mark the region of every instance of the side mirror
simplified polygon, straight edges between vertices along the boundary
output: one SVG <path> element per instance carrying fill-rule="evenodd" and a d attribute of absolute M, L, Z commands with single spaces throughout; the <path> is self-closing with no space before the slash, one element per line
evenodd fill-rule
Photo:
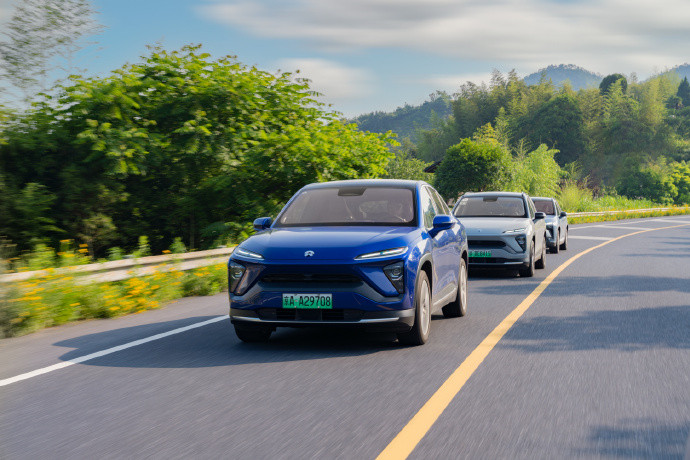
<path fill-rule="evenodd" d="M 270 217 L 262 217 L 254 220 L 253 224 L 253 228 L 257 231 L 262 231 L 270 227 L 272 223 L 272 218 Z"/>
<path fill-rule="evenodd" d="M 536 212 L 535 214 L 535 218 L 536 220 L 545 219 L 546 215 L 545 213 L 541 212 Z"/>
<path fill-rule="evenodd" d="M 560 215 L 561 219 L 562 217 L 566 217 L 567 215 L 568 214 L 564 211 L 561 211 Z"/>
<path fill-rule="evenodd" d="M 449 229 L 453 226 L 457 219 L 449 215 L 436 215 L 433 220 L 432 224 L 432 228 L 430 232 L 431 236 L 433 237 L 441 231 L 444 230 Z"/>

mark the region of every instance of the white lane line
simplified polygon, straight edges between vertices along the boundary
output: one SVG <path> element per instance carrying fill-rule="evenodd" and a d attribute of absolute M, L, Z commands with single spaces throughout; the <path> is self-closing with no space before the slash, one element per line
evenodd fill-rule
<path fill-rule="evenodd" d="M 569 235 L 568 238 L 571 239 L 577 239 L 598 240 L 602 240 L 606 241 L 611 240 L 614 238 L 608 237 L 589 236 L 579 235 Z"/>
<path fill-rule="evenodd" d="M 72 365 L 81 363 L 113 353 L 140 345 L 183 332 L 208 325 L 223 320 L 228 319 L 228 315 L 224 315 L 208 320 L 182 327 L 134 341 L 83 356 L 72 359 L 50 366 L 42 368 L 6 379 L 0 380 L 0 387 L 4 386 L 64 368 Z"/>
<path fill-rule="evenodd" d="M 652 227 L 633 227 L 629 226 L 611 225 L 602 225 L 599 227 L 604 228 L 624 229 L 627 230 L 648 230 L 654 228 Z"/>
<path fill-rule="evenodd" d="M 683 222 L 690 222 L 690 220 L 686 219 L 682 219 L 680 218 L 678 219 L 673 220 L 671 219 L 654 219 L 654 221 L 659 222 L 670 222 L 674 223 Z"/>

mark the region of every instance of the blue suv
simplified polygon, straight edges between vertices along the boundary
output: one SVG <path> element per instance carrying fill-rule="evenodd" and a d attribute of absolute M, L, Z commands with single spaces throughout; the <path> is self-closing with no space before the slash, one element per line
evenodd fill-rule
<path fill-rule="evenodd" d="M 297 192 L 282 210 L 274 222 L 268 216 L 253 221 L 258 233 L 240 244 L 233 252 L 228 263 L 230 316 L 238 337 L 245 342 L 267 341 L 276 327 L 342 325 L 357 325 L 396 332 L 401 343 L 420 346 L 428 340 L 431 315 L 440 309 L 446 317 L 464 316 L 467 308 L 467 241 L 464 229 L 435 190 L 425 182 L 394 180 L 351 180 L 307 185 Z"/>

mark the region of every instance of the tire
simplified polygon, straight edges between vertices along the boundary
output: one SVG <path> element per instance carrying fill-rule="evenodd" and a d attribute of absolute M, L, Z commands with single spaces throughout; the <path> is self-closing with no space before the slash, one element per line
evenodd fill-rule
<path fill-rule="evenodd" d="M 544 238 L 544 241 L 542 245 L 542 251 L 541 256 L 539 260 L 535 262 L 535 268 L 538 269 L 543 269 L 545 268 L 546 254 L 546 241 Z"/>
<path fill-rule="evenodd" d="M 273 331 L 273 328 L 264 325 L 248 324 L 234 324 L 235 332 L 237 336 L 241 341 L 249 343 L 266 342 L 268 341 Z"/>
<path fill-rule="evenodd" d="M 530 257 L 529 264 L 527 267 L 519 269 L 520 276 L 525 277 L 533 277 L 534 275 L 535 268 L 534 255 L 534 245 L 532 241 L 530 248 Z"/>
<path fill-rule="evenodd" d="M 431 316 L 431 291 L 430 286 L 426 272 L 422 270 L 418 274 L 414 296 L 415 312 L 415 318 L 414 323 L 410 331 L 396 334 L 400 343 L 406 345 L 411 345 L 415 346 L 422 345 L 427 342 L 429 335 Z"/>
<path fill-rule="evenodd" d="M 458 291 L 455 300 L 441 309 L 445 318 L 461 317 L 466 315 L 467 311 L 467 271 L 465 259 L 461 259 L 461 263 L 459 268 Z"/>
<path fill-rule="evenodd" d="M 564 241 L 560 246 L 560 249 L 563 250 L 567 250 L 568 236 L 568 229 L 566 228 L 565 236 Z"/>
<path fill-rule="evenodd" d="M 559 253 L 560 241 L 561 236 L 560 229 L 557 234 L 556 243 L 550 250 L 550 252 L 554 254 L 558 254 Z"/>

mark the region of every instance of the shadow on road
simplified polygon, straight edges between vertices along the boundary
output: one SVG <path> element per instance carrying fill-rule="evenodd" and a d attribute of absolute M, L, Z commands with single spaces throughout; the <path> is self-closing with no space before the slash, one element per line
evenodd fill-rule
<path fill-rule="evenodd" d="M 623 351 L 634 351 L 655 348 L 690 349 L 690 306 L 662 306 L 649 308 L 594 311 L 587 311 L 578 316 L 542 316 L 518 321 L 504 337 L 503 343 L 499 346 L 531 353 L 609 349 L 617 349 Z"/>
<path fill-rule="evenodd" d="M 688 443 L 688 437 L 690 433 L 690 424 L 669 425 L 658 420 L 642 419 L 644 420 L 623 420 L 614 427 L 610 426 L 596 426 L 592 428 L 589 438 L 592 447 L 576 451 L 576 456 L 597 457 L 634 458 L 663 458 L 684 460 Z"/>
<path fill-rule="evenodd" d="M 246 344 L 238 340 L 228 319 L 167 337 L 88 361 L 83 365 L 143 368 L 187 368 L 229 366 L 256 363 L 271 363 L 366 355 L 386 350 L 405 349 L 392 341 L 396 338 L 393 334 L 371 333 L 354 329 L 295 329 L 279 328 L 272 336 L 268 343 L 258 344 Z M 124 343 L 153 335 L 149 332 L 151 325 L 120 329 L 83 336 L 59 342 L 54 345 L 75 349 L 61 356 L 61 360 L 69 360 Z M 167 331 L 211 318 L 206 316 L 182 320 L 157 323 L 156 328 Z M 121 337 L 134 337 L 125 341 Z"/>

